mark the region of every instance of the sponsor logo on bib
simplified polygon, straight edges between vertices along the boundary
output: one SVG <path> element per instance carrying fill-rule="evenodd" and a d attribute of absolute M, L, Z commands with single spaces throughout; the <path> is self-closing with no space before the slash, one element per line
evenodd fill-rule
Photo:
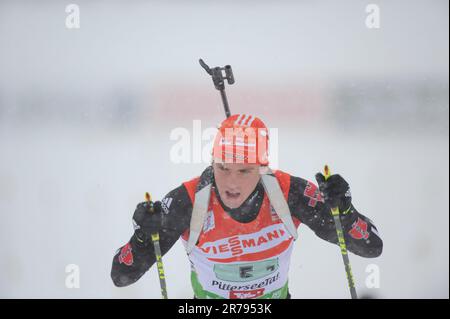
<path fill-rule="evenodd" d="M 230 291 L 229 298 L 232 299 L 247 299 L 256 298 L 262 296 L 264 293 L 265 288 L 260 288 L 262 289 L 258 289 L 246 291 Z"/>
<path fill-rule="evenodd" d="M 201 252 L 208 255 L 212 258 L 229 258 L 257 252 L 262 252 L 276 247 L 281 245 L 285 245 L 289 243 L 290 235 L 287 233 L 283 224 L 279 223 L 265 228 L 257 233 L 243 235 L 239 235 L 211 242 L 204 243 L 200 248 Z"/>

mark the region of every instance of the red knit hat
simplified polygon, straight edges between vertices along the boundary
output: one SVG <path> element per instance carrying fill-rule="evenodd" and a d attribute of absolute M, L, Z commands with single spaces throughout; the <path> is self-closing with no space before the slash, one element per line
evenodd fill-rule
<path fill-rule="evenodd" d="M 251 164 L 268 165 L 268 130 L 262 120 L 255 116 L 242 114 L 235 114 L 223 121 L 215 138 L 213 150 L 213 158 L 215 162 L 230 163 L 242 163 Z"/>

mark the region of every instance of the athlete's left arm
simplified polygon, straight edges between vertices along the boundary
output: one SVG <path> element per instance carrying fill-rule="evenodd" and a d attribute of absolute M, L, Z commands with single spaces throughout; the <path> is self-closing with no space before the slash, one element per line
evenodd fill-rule
<path fill-rule="evenodd" d="M 349 251 L 360 256 L 370 258 L 378 257 L 382 253 L 383 243 L 373 222 L 368 218 L 359 213 L 355 208 L 351 202 L 351 197 L 348 185 L 342 177 L 338 175 L 333 175 L 326 181 L 319 174 L 315 177 L 318 179 L 320 190 L 315 184 L 298 177 L 291 176 L 288 203 L 292 215 L 308 226 L 319 237 L 331 243 L 338 244 L 337 234 L 334 221 L 330 210 L 330 206 L 339 207 L 341 212 L 340 217 L 345 237 L 346 244 Z"/>

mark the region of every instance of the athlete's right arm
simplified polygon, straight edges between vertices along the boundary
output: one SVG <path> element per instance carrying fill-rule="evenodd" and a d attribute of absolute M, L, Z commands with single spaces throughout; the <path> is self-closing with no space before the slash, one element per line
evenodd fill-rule
<path fill-rule="evenodd" d="M 127 286 L 137 281 L 156 261 L 153 244 L 148 236 L 142 236 L 142 231 L 136 230 L 128 243 L 117 250 L 112 262 L 111 277 L 114 284 L 119 287 Z M 161 202 L 161 213 L 159 234 L 160 238 L 161 252 L 163 256 L 175 243 L 184 231 L 188 230 L 192 211 L 192 203 L 184 185 L 182 185 L 167 194 Z M 136 213 L 143 207 L 144 203 L 140 203 L 136 209 L 134 219 L 136 219 Z"/>

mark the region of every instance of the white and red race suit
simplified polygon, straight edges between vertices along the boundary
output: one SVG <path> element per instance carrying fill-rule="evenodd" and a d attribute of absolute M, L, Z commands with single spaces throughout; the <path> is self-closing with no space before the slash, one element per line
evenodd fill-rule
<path fill-rule="evenodd" d="M 270 204 L 267 194 L 264 194 L 262 204 L 254 208 L 259 210 L 255 219 L 247 223 L 238 222 L 227 213 L 219 201 L 216 192 L 212 191 L 207 217 L 196 247 L 188 256 L 192 266 L 191 279 L 196 298 L 286 298 L 289 266 L 294 241 Z M 279 171 L 275 173 L 286 200 L 289 192 L 290 176 Z M 195 199 L 194 196 L 199 177 L 184 184 L 193 203 Z M 182 236 L 183 243 L 187 246 L 188 230 Z M 295 217 L 294 222 L 297 227 L 301 222 Z"/>
<path fill-rule="evenodd" d="M 191 263 L 191 280 L 195 298 L 286 298 L 288 294 L 288 274 L 292 250 L 295 242 L 270 205 L 267 195 L 260 182 L 244 203 L 238 209 L 228 209 L 222 202 L 213 182 L 207 216 L 197 244 L 188 257 Z M 323 201 L 316 185 L 304 179 L 279 171 L 274 171 L 288 206 L 296 228 L 302 223 L 309 227 L 320 238 L 334 244 L 338 244 L 335 225 L 328 206 Z M 163 229 L 160 233 L 160 247 L 163 255 L 181 238 L 185 245 L 188 238 L 196 187 L 201 177 L 197 177 L 183 184 L 170 192 L 161 200 L 164 213 Z M 111 274 L 114 284 L 120 287 L 129 285 L 137 281 L 156 261 L 152 243 L 137 241 L 135 233 L 128 243 L 118 250 L 113 259 Z M 360 256 L 370 258 L 377 257 L 382 253 L 383 243 L 374 224 L 351 205 L 346 214 L 340 216 L 348 251 Z"/>

